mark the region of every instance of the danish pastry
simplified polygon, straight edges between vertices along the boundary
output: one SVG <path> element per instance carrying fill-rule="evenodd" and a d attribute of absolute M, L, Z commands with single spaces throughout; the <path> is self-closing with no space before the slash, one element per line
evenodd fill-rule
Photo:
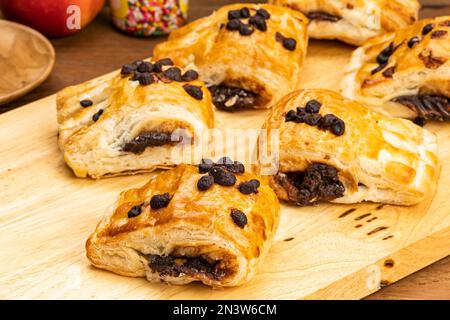
<path fill-rule="evenodd" d="M 416 118 L 423 123 L 423 119 L 450 121 L 450 16 L 422 20 L 410 27 L 377 37 L 370 40 L 363 46 L 354 51 L 351 61 L 347 68 L 341 87 L 343 95 L 348 98 L 358 100 L 390 115 L 408 118 Z"/>
<path fill-rule="evenodd" d="M 417 21 L 420 5 L 417 0 L 271 0 L 268 2 L 278 5 L 286 6 L 303 13 L 311 20 L 308 27 L 309 37 L 317 39 L 337 39 L 353 45 L 361 45 L 371 37 L 387 32 L 393 31 L 407 26 Z"/>
<path fill-rule="evenodd" d="M 281 100 L 272 110 L 264 125 L 270 135 L 271 130 L 279 130 L 279 162 L 278 173 L 266 177 L 280 199 L 293 202 L 299 205 L 311 205 L 323 200 L 338 203 L 355 203 L 367 201 L 401 205 L 412 205 L 421 201 L 427 194 L 436 179 L 437 153 L 437 144 L 435 135 L 408 120 L 389 117 L 373 111 L 357 102 L 346 99 L 332 91 L 315 89 L 293 92 Z"/>
<path fill-rule="evenodd" d="M 227 111 L 233 111 L 251 108 L 269 108 L 284 95 L 300 87 L 300 73 L 304 59 L 308 40 L 306 26 L 308 20 L 300 12 L 277 6 L 254 4 L 235 4 L 221 8 L 209 16 L 195 21 L 178 30 L 172 32 L 167 42 L 157 45 L 154 51 L 154 58 L 169 57 L 177 64 L 198 70 L 201 80 L 206 82 L 213 96 L 213 103 L 217 108 Z"/>
<path fill-rule="evenodd" d="M 215 163 L 204 159 L 198 167 L 184 164 L 168 171 L 164 171 L 155 176 L 142 188 L 128 190 L 121 193 L 115 204 L 108 208 L 107 214 L 97 227 L 86 243 L 87 255 L 94 266 L 111 271 L 121 275 L 133 277 L 145 277 L 152 282 L 164 282 L 172 284 L 184 284 L 194 281 L 200 281 L 208 286 L 219 287 L 237 286 L 249 281 L 266 255 L 279 222 L 280 209 L 277 197 L 269 186 L 260 182 L 260 178 L 247 172 L 241 163 L 225 158 Z"/>
<path fill-rule="evenodd" d="M 138 61 L 123 66 L 120 72 L 112 77 L 98 79 L 67 88 L 58 93 L 57 100 L 59 131 L 59 144 L 66 162 L 73 170 L 76 176 L 99 178 L 103 176 L 125 174 L 146 171 L 173 166 L 177 160 L 172 156 L 174 149 L 183 144 L 194 144 L 197 137 L 205 130 L 214 126 L 214 113 L 210 94 L 203 82 L 199 81 L 197 72 L 193 70 L 183 70 L 175 66 L 169 58 L 152 62 L 146 61 Z"/>

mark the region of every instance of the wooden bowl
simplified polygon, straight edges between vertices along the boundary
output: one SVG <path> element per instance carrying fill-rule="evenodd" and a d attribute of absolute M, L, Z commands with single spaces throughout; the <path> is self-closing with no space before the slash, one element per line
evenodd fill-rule
<path fill-rule="evenodd" d="M 0 105 L 4 104 L 24 95 L 42 83 L 49 75 L 53 68 L 55 60 L 55 53 L 52 45 L 45 37 L 38 32 L 26 26 L 5 20 L 0 20 Z"/>

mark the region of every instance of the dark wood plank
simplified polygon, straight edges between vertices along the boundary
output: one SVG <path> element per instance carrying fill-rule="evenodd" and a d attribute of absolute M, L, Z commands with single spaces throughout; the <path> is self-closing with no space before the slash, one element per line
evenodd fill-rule
<path fill-rule="evenodd" d="M 10 104 L 0 107 L 0 113 L 7 111 L 52 94 L 69 85 L 79 83 L 111 71 L 132 60 L 148 57 L 151 53 L 155 44 L 161 41 L 165 38 L 136 38 L 125 35 L 111 28 L 109 8 L 106 7 L 88 27 L 79 33 L 70 37 L 50 40 L 56 49 L 56 63 L 52 75 L 39 87 L 30 93 Z M 368 297 L 368 299 L 450 299 L 450 256 Z M 236 2 L 229 0 L 190 0 L 189 21 L 209 14 L 216 8 L 226 4 Z M 450 15 L 450 0 L 422 0 L 421 18 L 443 15 Z M 238 2 L 259 2 L 242 0 Z"/>

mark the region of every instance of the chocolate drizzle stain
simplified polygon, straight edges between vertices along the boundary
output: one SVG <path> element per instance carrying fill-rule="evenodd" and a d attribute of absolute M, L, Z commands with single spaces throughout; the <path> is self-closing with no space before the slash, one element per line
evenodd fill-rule
<path fill-rule="evenodd" d="M 359 228 L 362 227 L 362 224 L 359 224 L 355 226 L 355 228 Z"/>
<path fill-rule="evenodd" d="M 381 204 L 379 205 L 375 208 L 376 210 L 380 210 L 384 208 L 385 204 Z"/>
<path fill-rule="evenodd" d="M 357 221 L 361 220 L 371 215 L 371 213 L 366 213 L 368 214 L 364 214 L 355 218 L 354 220 Z"/>
<path fill-rule="evenodd" d="M 378 227 L 367 233 L 368 236 L 372 235 L 378 232 L 388 229 L 388 227 L 382 226 L 380 227 Z"/>
<path fill-rule="evenodd" d="M 285 239 L 282 241 L 288 242 L 294 240 L 294 237 L 290 237 Z"/>
<path fill-rule="evenodd" d="M 377 217 L 373 217 L 369 219 L 365 222 L 369 223 L 379 218 Z"/>
<path fill-rule="evenodd" d="M 389 236 L 383 238 L 382 240 L 386 240 L 390 239 L 394 237 L 393 235 L 389 235 Z"/>
<path fill-rule="evenodd" d="M 354 208 L 352 208 L 344 212 L 340 215 L 339 214 L 338 218 L 342 218 L 350 214 L 355 211 L 357 210 Z"/>
<path fill-rule="evenodd" d="M 394 260 L 390 259 L 388 259 L 384 261 L 384 266 L 388 268 L 392 268 L 395 264 Z"/>

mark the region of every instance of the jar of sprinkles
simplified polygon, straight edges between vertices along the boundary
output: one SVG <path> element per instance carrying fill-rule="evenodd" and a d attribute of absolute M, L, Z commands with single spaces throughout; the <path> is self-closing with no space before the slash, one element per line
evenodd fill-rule
<path fill-rule="evenodd" d="M 110 4 L 113 23 L 119 29 L 127 33 L 137 36 L 142 36 L 163 35 L 168 34 L 179 27 L 186 21 L 188 8 L 188 0 L 110 0 Z"/>

